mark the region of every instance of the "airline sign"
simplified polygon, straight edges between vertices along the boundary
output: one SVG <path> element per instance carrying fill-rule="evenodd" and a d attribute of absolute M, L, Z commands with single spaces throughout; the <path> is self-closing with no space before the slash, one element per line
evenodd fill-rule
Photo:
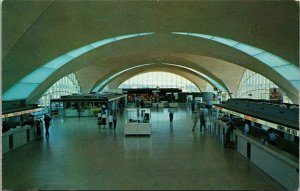
<path fill-rule="evenodd" d="M 11 113 L 3 114 L 2 113 L 1 118 L 6 118 L 16 116 L 22 115 L 30 113 L 37 112 L 43 109 L 41 108 L 35 108 L 37 109 L 33 109 L 21 111 Z"/>
<path fill-rule="evenodd" d="M 299 130 L 297 130 L 284 126 L 280 125 L 270 122 L 257 118 L 244 114 L 230 110 L 223 108 L 222 107 L 213 105 L 214 108 L 230 114 L 246 119 L 250 121 L 254 122 L 270 127 L 286 133 L 291 134 L 295 136 L 296 136 L 300 137 L 300 133 Z"/>

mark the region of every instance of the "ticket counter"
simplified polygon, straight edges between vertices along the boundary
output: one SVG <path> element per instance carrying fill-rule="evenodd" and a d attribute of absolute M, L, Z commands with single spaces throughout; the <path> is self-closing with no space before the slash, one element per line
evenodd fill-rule
<path fill-rule="evenodd" d="M 42 108 L 35 108 L 29 109 L 18 110 L 14 112 L 4 112 L 2 116 L 2 126 L 3 124 L 2 133 L 2 153 L 5 153 L 40 138 L 43 136 L 43 130 L 44 126 L 41 118 L 43 115 Z"/>
<path fill-rule="evenodd" d="M 250 135 L 245 135 L 240 129 L 236 129 L 231 136 L 231 141 L 234 141 L 236 147 L 236 151 L 238 152 L 270 176 L 275 180 L 285 187 L 290 190 L 296 190 L 299 185 L 299 158 L 264 141 L 258 138 L 254 137 Z M 227 129 L 226 123 L 218 119 L 211 119 L 211 133 L 215 134 L 222 140 L 224 140 L 224 136 Z"/>
<path fill-rule="evenodd" d="M 7 131 L 2 134 L 2 153 L 5 153 L 9 151 L 24 145 L 28 143 L 38 139 L 42 137 L 43 133 L 43 124 L 40 128 L 40 133 L 38 133 L 39 129 L 35 126 L 25 125 L 27 126 L 13 128 Z"/>

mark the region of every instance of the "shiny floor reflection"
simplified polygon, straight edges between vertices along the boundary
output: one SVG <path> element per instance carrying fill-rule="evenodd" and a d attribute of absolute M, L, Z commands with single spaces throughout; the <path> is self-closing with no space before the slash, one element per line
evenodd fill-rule
<path fill-rule="evenodd" d="M 173 124 L 170 124 L 167 109 L 154 109 L 151 116 L 152 124 L 152 136 L 123 136 L 124 117 L 120 114 L 116 131 L 108 128 L 98 128 L 96 118 L 70 118 L 64 119 L 56 118 L 50 130 L 50 138 L 34 142 L 9 152 L 3 155 L 2 173 L 3 189 L 47 189 L 62 190 L 79 189 L 90 190 L 95 189 L 100 190 L 107 189 L 111 190 L 120 189 L 132 190 L 137 189 L 153 189 L 157 190 L 166 189 L 186 190 L 219 189 L 259 190 L 263 189 L 274 190 L 282 190 L 283 188 L 243 157 L 233 150 L 224 149 L 220 140 L 214 135 L 207 131 L 199 133 L 199 124 L 195 132 L 191 132 L 192 124 L 189 108 L 182 108 L 175 111 Z"/>

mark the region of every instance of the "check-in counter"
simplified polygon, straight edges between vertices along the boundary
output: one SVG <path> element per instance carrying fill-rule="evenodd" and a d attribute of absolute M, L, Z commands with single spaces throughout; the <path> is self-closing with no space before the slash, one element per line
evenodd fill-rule
<path fill-rule="evenodd" d="M 299 167 L 299 159 L 296 157 L 273 146 L 267 143 L 262 143 L 261 141 L 243 134 L 238 130 L 234 131 L 234 135 L 236 142 L 237 147 L 237 151 L 265 172 L 275 180 L 285 187 L 290 190 L 296 190 L 299 185 L 299 173 L 298 175 Z"/>
<path fill-rule="evenodd" d="M 222 140 L 222 144 L 225 140 L 225 134 L 227 130 L 228 127 L 227 127 L 226 123 L 220 120 L 212 118 L 211 120 L 210 118 L 210 123 L 208 127 L 209 127 L 210 132 L 214 133 Z"/>
<path fill-rule="evenodd" d="M 9 151 L 10 149 L 10 137 L 9 139 L 10 134 L 6 133 L 3 133 L 2 136 L 2 153 L 5 153 Z"/>
<path fill-rule="evenodd" d="M 28 125 L 26 125 L 26 126 L 14 128 L 7 131 L 2 134 L 2 153 L 5 153 L 9 151 L 19 147 L 26 144 L 39 138 L 37 134 L 37 130 L 35 126 L 32 127 Z M 43 126 L 41 126 L 41 137 L 43 134 Z"/>
<path fill-rule="evenodd" d="M 238 152 L 257 166 L 275 180 L 286 188 L 290 190 L 297 190 L 299 183 L 299 173 L 298 175 L 299 167 L 299 159 L 296 157 L 269 144 L 268 143 L 264 143 L 257 139 L 251 136 L 245 135 L 239 130 L 235 130 L 231 136 L 231 140 L 235 142 L 237 152 Z M 221 121 L 217 119 L 211 119 L 211 132 L 216 134 L 222 140 L 224 140 L 225 134 L 227 127 L 226 123 Z"/>

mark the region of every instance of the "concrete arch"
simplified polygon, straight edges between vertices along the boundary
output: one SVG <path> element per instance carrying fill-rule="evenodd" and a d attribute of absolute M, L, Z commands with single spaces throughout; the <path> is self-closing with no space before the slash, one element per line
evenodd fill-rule
<path fill-rule="evenodd" d="M 107 75 L 98 76 L 98 80 L 95 82 L 93 87 L 89 89 L 89 91 L 93 90 L 94 91 L 98 91 L 94 89 L 96 87 L 103 82 L 108 83 L 107 80 L 116 74 L 117 74 L 121 71 L 127 71 L 127 69 L 133 66 L 135 67 L 139 65 L 144 67 L 143 64 L 138 64 L 141 63 L 153 63 L 150 65 L 145 67 L 153 68 L 167 67 L 172 68 L 176 67 L 175 68 L 194 73 L 198 73 L 197 75 L 201 78 L 207 80 L 209 80 L 213 86 L 220 88 L 221 90 L 230 92 L 230 90 L 223 81 L 209 71 L 199 65 L 196 64 L 180 58 L 173 56 L 171 56 L 163 58 L 161 57 L 157 58 L 157 55 L 153 56 L 145 55 L 141 56 L 139 59 L 133 58 L 127 55 L 126 58 L 122 58 L 122 57 L 118 60 L 114 60 L 115 62 L 109 64 L 114 65 L 122 66 L 117 69 L 106 74 Z M 86 76 L 87 74 L 87 70 L 83 69 L 82 72 L 86 73 L 85 74 L 81 76 Z M 123 63 L 124 64 L 119 64 L 125 59 L 127 62 L 127 64 Z M 205 76 L 201 75 L 198 74 L 201 73 L 205 74 Z M 174 65 L 169 65 L 168 63 L 172 63 Z M 102 88 L 106 85 L 102 84 Z M 218 85 L 215 84 L 220 84 Z"/>
<path fill-rule="evenodd" d="M 112 88 L 116 88 L 120 85 L 125 81 L 137 75 L 138 75 L 150 72 L 167 72 L 175 74 L 185 78 L 193 83 L 198 87 L 200 91 L 204 91 L 202 90 L 205 89 L 207 81 L 201 76 L 189 70 L 185 69 L 183 69 L 183 70 L 179 68 L 174 66 L 170 67 L 162 65 L 160 66 L 152 67 L 146 66 L 134 69 L 133 69 L 122 74 L 121 74 L 110 81 L 107 85 Z M 213 84 L 210 85 L 214 86 Z"/>
<path fill-rule="evenodd" d="M 58 80 L 62 75 L 77 71 L 89 64 L 101 63 L 102 70 L 108 69 L 107 63 L 117 57 L 137 53 L 137 57 L 147 54 L 155 55 L 160 54 L 164 57 L 173 56 L 198 64 L 218 77 L 218 74 L 212 70 L 217 69 L 203 63 L 203 57 L 213 58 L 242 66 L 265 76 L 282 88 L 293 101 L 297 103 L 299 91 L 283 77 L 275 73 L 255 59 L 224 45 L 202 39 L 197 39 L 190 37 L 169 35 L 175 31 L 188 31 L 199 34 L 207 34 L 234 40 L 257 47 L 280 56 L 298 67 L 299 59 L 299 37 L 298 32 L 299 18 L 298 3 L 286 1 L 266 2 L 233 2 L 193 1 L 183 2 L 179 1 L 169 2 L 130 2 L 98 1 L 82 2 L 78 1 L 66 2 L 61 1 L 49 2 L 30 2 L 22 3 L 18 1 L 4 1 L 3 6 L 3 81 L 2 92 L 6 91 L 28 74 L 52 59 L 69 51 L 96 41 L 126 34 L 142 33 L 146 31 L 155 31 L 157 35 L 141 39 L 128 39 L 103 47 L 98 51 L 89 53 L 71 62 L 72 65 L 62 68 L 56 72 L 27 98 L 28 101 L 51 82 Z M 221 69 L 227 69 L 221 66 L 221 62 L 217 62 Z M 228 75 L 233 76 L 228 70 Z M 228 21 L 225 26 L 224 21 Z"/>
<path fill-rule="evenodd" d="M 214 42 L 208 42 L 200 40 L 197 40 L 196 44 L 200 42 L 205 44 L 205 49 L 202 49 L 195 45 L 188 49 L 186 45 L 187 41 L 191 41 L 187 44 L 194 43 L 194 38 L 192 42 L 190 38 L 184 37 L 175 37 L 169 34 L 161 34 L 148 37 L 144 37 L 138 41 L 135 39 L 123 40 L 125 41 L 115 43 L 112 47 L 118 50 L 124 46 L 123 44 L 126 44 L 127 50 L 120 50 L 119 55 L 131 53 L 133 51 L 137 53 L 136 49 L 145 49 L 150 53 L 157 55 L 157 50 L 152 50 L 158 48 L 158 44 L 162 51 L 158 51 L 161 53 L 166 54 L 174 53 L 178 52 L 186 57 L 190 58 L 194 55 L 204 55 L 213 57 L 222 60 L 229 61 L 234 64 L 243 66 L 247 65 L 247 68 L 254 68 L 251 70 L 262 74 L 276 83 L 280 87 L 282 83 L 286 86 L 281 87 L 293 101 L 298 98 L 298 91 L 285 79 L 281 76 L 274 72 L 266 72 L 269 68 L 260 62 L 240 52 L 228 47 L 225 47 Z M 106 51 L 102 49 L 101 53 L 99 50 L 81 56 L 77 59 L 73 60 L 61 68 L 70 68 L 70 72 L 83 67 L 81 62 L 89 60 L 93 61 L 101 55 L 103 55 L 102 59 L 109 59 L 110 57 L 114 58 L 111 51 L 108 51 L 110 46 L 103 48 L 107 50 Z M 244 62 L 237 62 L 240 60 L 238 58 L 242 59 L 244 56 L 245 58 Z M 215 49 L 218 48 L 221 50 L 216 53 Z M 161 42 L 165 46 L 161 46 L 161 43 L 157 44 L 157 42 Z M 163 41 L 174 42 L 174 44 L 165 42 Z M 107 54 L 104 55 L 102 54 L 108 50 Z M 71 64 L 73 67 L 66 67 Z M 234 54 L 234 59 L 230 57 Z M 174 47 L 179 50 L 174 50 L 173 46 Z M 143 46 L 147 43 L 147 47 Z M 139 52 L 137 55 L 141 55 Z M 88 62 L 89 64 L 94 62 Z"/>
<path fill-rule="evenodd" d="M 93 91 L 101 91 L 107 84 L 120 76 L 124 76 L 131 75 L 131 73 L 135 74 L 138 71 L 140 71 L 152 69 L 152 71 L 162 71 L 160 70 L 166 71 L 171 70 L 176 74 L 180 73 L 180 71 L 191 75 L 192 74 L 193 76 L 205 81 L 208 81 L 212 86 L 217 88 L 223 91 L 228 91 L 228 87 L 224 86 L 223 84 L 221 85 L 213 79 L 207 76 L 202 76 L 204 75 L 199 74 L 199 72 L 187 67 L 183 68 L 183 66 L 172 64 L 173 65 L 165 64 L 156 64 L 152 63 L 152 64 L 143 64 L 133 68 L 127 69 L 124 71 L 119 72 L 116 74 L 114 74 L 105 80 L 104 81 L 100 80 L 96 83 L 93 89 Z M 196 81 L 195 77 L 191 82 Z"/>

